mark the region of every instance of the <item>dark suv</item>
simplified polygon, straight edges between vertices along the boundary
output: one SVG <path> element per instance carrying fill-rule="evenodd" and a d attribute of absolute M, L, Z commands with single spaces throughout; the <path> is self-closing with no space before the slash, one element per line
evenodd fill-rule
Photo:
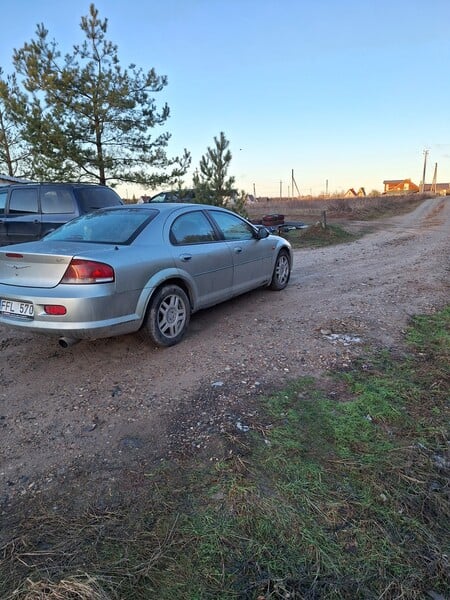
<path fill-rule="evenodd" d="M 101 185 L 82 183 L 43 183 L 35 184 L 31 183 L 0 186 L 0 245 L 4 245 L 37 240 L 66 222 L 78 216 L 103 207 L 120 205 L 124 203 L 116 192 L 110 188 Z"/>

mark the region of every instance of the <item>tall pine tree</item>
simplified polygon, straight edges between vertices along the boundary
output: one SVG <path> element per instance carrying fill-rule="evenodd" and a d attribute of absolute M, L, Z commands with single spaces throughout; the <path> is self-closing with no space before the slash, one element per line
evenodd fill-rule
<path fill-rule="evenodd" d="M 32 169 L 30 164 L 31 152 L 29 147 L 25 142 L 23 133 L 26 114 L 26 96 L 20 90 L 15 75 L 12 75 L 4 77 L 2 69 L 0 67 L 0 171 L 10 176 L 23 177 L 32 176 Z"/>
<path fill-rule="evenodd" d="M 36 178 L 58 181 L 66 179 L 92 181 L 102 184 L 123 182 L 140 184 L 150 188 L 175 181 L 185 173 L 190 163 L 190 154 L 185 150 L 183 156 L 168 158 L 167 151 L 169 132 L 154 133 L 155 129 L 163 125 L 169 117 L 169 107 L 165 104 L 158 110 L 153 96 L 167 85 L 167 78 L 156 74 L 154 68 L 146 72 L 132 64 L 125 70 L 120 65 L 117 46 L 106 38 L 108 19 L 100 20 L 96 7 L 91 3 L 89 15 L 81 18 L 81 29 L 86 39 L 81 45 L 75 45 L 71 54 L 62 55 L 55 41 L 48 41 L 48 33 L 43 24 L 37 26 L 35 39 L 14 52 L 13 60 L 16 72 L 23 77 L 22 85 L 27 92 L 27 106 L 24 137 L 33 150 L 33 171 Z"/>
<path fill-rule="evenodd" d="M 221 131 L 219 137 L 214 137 L 214 147 L 208 147 L 206 154 L 201 157 L 199 167 L 199 171 L 194 176 L 194 185 L 196 189 L 196 196 L 200 201 L 204 201 L 217 206 L 227 206 L 236 193 L 234 188 L 235 178 L 231 176 L 228 177 L 228 170 L 232 157 L 231 151 L 229 149 L 229 142 L 226 138 L 224 133 Z"/>

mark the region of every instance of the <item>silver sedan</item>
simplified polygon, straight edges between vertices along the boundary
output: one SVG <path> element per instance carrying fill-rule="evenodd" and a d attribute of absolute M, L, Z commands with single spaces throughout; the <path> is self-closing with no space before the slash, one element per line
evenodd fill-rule
<path fill-rule="evenodd" d="M 272 235 L 263 227 L 256 227 L 233 212 L 217 207 L 195 204 L 139 204 L 102 209 L 69 222 L 39 241 L 0 248 L 0 322 L 8 326 L 58 337 L 61 346 L 66 347 L 80 340 L 107 337 L 143 330 L 158 346 L 170 346 L 179 342 L 186 332 L 192 312 L 211 306 L 253 289 L 266 286 L 274 290 L 282 290 L 288 283 L 292 265 L 292 251 L 289 243 L 281 237 Z"/>

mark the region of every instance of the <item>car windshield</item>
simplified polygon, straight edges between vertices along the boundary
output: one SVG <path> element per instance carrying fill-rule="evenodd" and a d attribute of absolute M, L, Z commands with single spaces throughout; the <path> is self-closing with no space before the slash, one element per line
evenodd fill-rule
<path fill-rule="evenodd" d="M 158 214 L 158 210 L 129 208 L 117 210 L 100 210 L 80 217 L 69 222 L 46 236 L 45 240 L 60 241 L 69 241 L 103 243 L 123 245 L 130 244 L 148 223 Z"/>

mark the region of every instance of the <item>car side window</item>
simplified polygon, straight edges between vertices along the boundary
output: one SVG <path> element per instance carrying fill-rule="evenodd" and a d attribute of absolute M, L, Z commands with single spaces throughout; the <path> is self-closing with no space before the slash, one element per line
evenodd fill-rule
<path fill-rule="evenodd" d="M 194 244 L 215 241 L 216 237 L 213 227 L 203 212 L 199 211 L 192 211 L 194 212 L 185 213 L 179 216 L 172 225 L 170 235 L 171 242 L 177 245 Z"/>
<path fill-rule="evenodd" d="M 69 190 L 61 189 L 56 189 L 54 190 L 46 190 L 41 197 L 41 205 L 42 213 L 49 214 L 54 214 L 58 213 L 63 214 L 69 214 L 74 213 L 74 203 L 72 195 Z"/>
<path fill-rule="evenodd" d="M 12 190 L 10 198 L 9 213 L 12 214 L 31 214 L 39 212 L 38 205 L 38 190 L 35 188 L 22 188 L 20 189 Z"/>
<path fill-rule="evenodd" d="M 1 190 L 1 187 L 0 190 L 0 212 L 2 212 L 3 213 L 5 209 L 7 196 L 7 190 Z"/>
<path fill-rule="evenodd" d="M 226 241 L 249 240 L 254 238 L 254 231 L 250 225 L 237 216 L 228 213 L 217 211 L 211 211 L 211 214 L 221 230 Z"/>
<path fill-rule="evenodd" d="M 161 202 L 165 202 L 167 197 L 167 194 L 163 192 L 162 192 L 151 198 L 151 202 L 155 202 L 156 203 Z"/>

